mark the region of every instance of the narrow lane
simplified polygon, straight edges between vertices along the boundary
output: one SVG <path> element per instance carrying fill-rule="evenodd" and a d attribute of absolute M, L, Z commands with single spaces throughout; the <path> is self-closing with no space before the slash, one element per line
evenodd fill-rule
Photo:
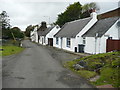
<path fill-rule="evenodd" d="M 41 46 L 39 46 L 36 44 L 29 42 L 31 41 L 26 40 L 24 41 L 23 42 L 23 46 L 27 48 L 21 53 L 17 55 L 10 56 L 3 58 L 3 88 L 89 88 L 93 87 L 84 80 L 85 79 L 79 78 L 61 66 L 61 65 L 56 59 L 51 56 L 50 51 L 47 49 Z"/>

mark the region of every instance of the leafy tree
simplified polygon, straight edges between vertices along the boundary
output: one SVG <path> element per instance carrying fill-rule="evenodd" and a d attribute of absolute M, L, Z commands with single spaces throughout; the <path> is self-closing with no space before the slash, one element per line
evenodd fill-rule
<path fill-rule="evenodd" d="M 5 37 L 3 38 L 7 37 L 7 39 L 10 33 L 10 21 L 9 16 L 8 16 L 6 11 L 2 11 L 2 13 L 0 15 L 0 23 L 2 31 L 2 37 Z"/>
<path fill-rule="evenodd" d="M 68 22 L 79 19 L 81 15 L 82 10 L 82 6 L 79 2 L 75 2 L 74 4 L 69 5 L 65 11 L 65 12 L 62 13 L 58 15 L 57 21 L 54 23 L 57 24 L 61 27 L 67 22 Z"/>
<path fill-rule="evenodd" d="M 99 9 L 99 8 L 97 4 L 93 2 L 92 3 L 88 3 L 82 6 L 79 2 L 75 2 L 74 4 L 69 5 L 65 11 L 65 12 L 62 13 L 58 15 L 57 21 L 53 24 L 57 24 L 61 27 L 67 22 L 69 22 L 75 20 L 84 18 L 89 17 L 92 10 L 95 9 L 97 12 Z"/>
<path fill-rule="evenodd" d="M 92 11 L 92 10 L 99 11 L 100 8 L 99 7 L 95 2 L 90 2 L 92 3 L 88 3 L 82 6 L 82 13 L 81 18 L 84 18 L 89 17 Z"/>
<path fill-rule="evenodd" d="M 11 28 L 11 31 L 13 34 L 15 38 L 24 38 L 24 35 L 23 32 L 20 30 L 20 28 L 16 27 Z M 10 34 L 11 35 L 11 34 Z M 11 36 L 12 37 L 12 36 Z"/>
<path fill-rule="evenodd" d="M 25 36 L 30 37 L 30 32 L 34 30 L 34 26 L 30 25 L 28 26 L 27 27 L 25 32 Z"/>
<path fill-rule="evenodd" d="M 0 24 L 2 32 L 2 38 L 7 39 L 12 39 L 19 38 L 23 38 L 24 36 L 24 35 L 18 27 L 15 27 L 11 28 L 9 16 L 8 16 L 6 11 L 3 11 L 0 15 Z"/>
<path fill-rule="evenodd" d="M 3 11 L 0 15 L 2 17 L 0 19 L 2 20 L 0 20 L 2 24 L 2 29 L 5 29 L 10 28 L 10 21 L 9 16 L 8 16 L 6 11 Z"/>

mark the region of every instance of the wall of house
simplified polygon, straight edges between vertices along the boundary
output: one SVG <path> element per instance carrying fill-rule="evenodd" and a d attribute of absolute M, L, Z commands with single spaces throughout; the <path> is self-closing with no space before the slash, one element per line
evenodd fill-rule
<path fill-rule="evenodd" d="M 54 38 L 54 36 L 60 30 L 60 27 L 57 28 L 57 26 L 54 27 L 46 36 L 46 43 L 45 44 L 47 45 L 48 44 L 48 38 Z M 53 39 L 53 42 L 55 42 L 55 40 Z M 54 43 L 53 44 L 54 44 Z"/>
<path fill-rule="evenodd" d="M 30 33 L 30 37 L 31 41 L 35 41 L 34 35 L 34 31 L 31 31 Z"/>
<path fill-rule="evenodd" d="M 56 44 L 56 38 L 54 38 L 54 42 L 53 46 L 59 48 L 70 51 L 74 52 L 75 50 L 75 43 L 76 39 L 74 38 L 70 38 L 70 43 L 71 41 L 70 46 L 71 47 L 67 47 L 67 38 L 65 37 L 62 38 L 62 41 L 60 36 L 58 39 L 58 44 Z"/>
<path fill-rule="evenodd" d="M 67 47 L 67 38 L 65 36 L 63 39 L 62 45 L 62 49 L 63 49 L 74 52 L 74 48 L 75 46 L 74 47 L 75 39 L 76 38 L 70 38 L 70 47 Z"/>
<path fill-rule="evenodd" d="M 112 37 L 112 39 L 114 39 L 118 40 L 119 38 L 118 31 L 118 27 L 116 26 L 117 22 L 104 34 L 101 38 L 94 39 L 96 38 L 94 37 L 86 37 L 85 51 L 87 53 L 95 54 L 102 53 L 106 53 L 106 40 L 109 38 L 107 37 Z M 95 48 L 96 46 L 96 50 Z"/>
<path fill-rule="evenodd" d="M 30 32 L 30 33 L 31 38 L 30 36 L 31 40 L 32 41 L 38 42 L 38 37 L 37 28 L 36 26 L 34 30 Z"/>
<path fill-rule="evenodd" d="M 74 52 L 75 51 L 75 47 L 77 47 L 77 52 L 78 50 L 78 44 L 83 44 L 83 38 L 81 36 L 93 26 L 97 21 L 97 13 L 93 12 L 91 15 L 92 18 L 90 22 L 77 34 L 75 38 L 71 38 L 71 47 L 69 48 L 70 47 L 66 47 L 66 42 L 67 44 L 66 39 L 64 36 L 62 43 L 62 49 L 69 50 L 69 51 L 73 51 Z M 57 45 L 56 44 L 57 43 L 53 43 L 56 45 L 53 46 L 60 48 L 61 48 L 61 44 Z M 59 38 L 60 43 L 61 43 L 61 39 Z M 54 39 L 55 41 L 57 40 L 55 39 Z"/>
<path fill-rule="evenodd" d="M 39 44 L 46 45 L 45 36 L 40 36 L 39 43 Z"/>
<path fill-rule="evenodd" d="M 38 35 L 37 31 L 34 33 L 35 37 L 35 42 L 38 43 Z"/>
<path fill-rule="evenodd" d="M 58 40 L 58 44 L 56 44 L 56 37 L 54 37 L 53 40 L 53 47 L 61 48 L 61 38 L 59 36 Z"/>
<path fill-rule="evenodd" d="M 101 44 L 100 46 L 101 42 L 101 38 L 89 37 L 87 37 L 85 38 L 86 42 L 84 49 L 85 53 L 96 54 L 100 53 L 100 50 L 101 46 L 100 48 Z"/>
<path fill-rule="evenodd" d="M 106 51 L 106 41 L 108 38 L 108 37 L 113 37 L 111 38 L 114 39 L 118 40 L 119 38 L 119 34 L 118 30 L 119 30 L 116 24 L 117 24 L 118 20 L 105 34 L 105 35 L 104 34 L 101 38 L 101 53 L 105 53 Z M 107 37 L 105 36 L 107 36 L 109 36 Z"/>

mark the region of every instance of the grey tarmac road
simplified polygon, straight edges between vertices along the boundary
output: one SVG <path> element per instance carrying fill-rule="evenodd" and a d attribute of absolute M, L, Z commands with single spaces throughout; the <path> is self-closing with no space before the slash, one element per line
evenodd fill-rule
<path fill-rule="evenodd" d="M 65 60 L 65 55 L 66 57 L 66 61 L 68 56 L 70 60 L 70 58 L 73 59 L 78 57 L 79 56 L 72 55 L 65 52 L 57 51 L 59 53 L 57 54 L 55 49 L 53 48 L 48 48 L 44 46 L 38 45 L 29 41 L 30 40 L 26 40 L 22 42 L 24 47 L 26 48 L 22 53 L 10 56 L 4 57 L 2 60 L 2 73 L 3 71 L 2 78 L 2 87 L 5 88 L 94 88 L 95 90 L 95 87 L 88 83 L 85 79 L 81 77 L 76 75 L 70 71 L 63 67 L 59 60 Z"/>

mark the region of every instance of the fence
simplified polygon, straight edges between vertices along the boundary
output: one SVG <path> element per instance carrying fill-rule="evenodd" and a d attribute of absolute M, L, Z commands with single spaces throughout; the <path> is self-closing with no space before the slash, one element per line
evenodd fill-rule
<path fill-rule="evenodd" d="M 117 40 L 107 39 L 107 43 L 106 52 L 115 51 L 120 51 L 120 40 Z"/>

